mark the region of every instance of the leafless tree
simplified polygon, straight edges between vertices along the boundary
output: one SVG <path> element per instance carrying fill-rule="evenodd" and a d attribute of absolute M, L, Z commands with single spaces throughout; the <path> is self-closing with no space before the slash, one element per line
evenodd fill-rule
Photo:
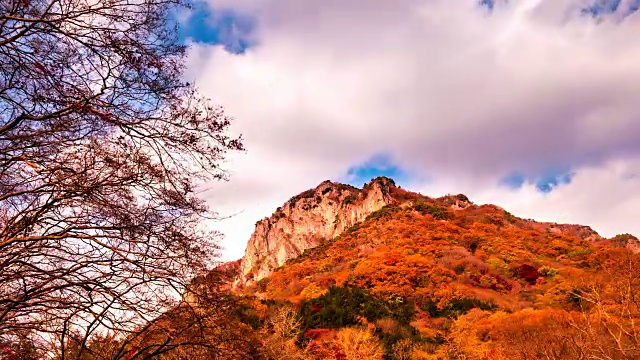
<path fill-rule="evenodd" d="M 583 338 L 588 339 L 584 343 L 589 345 L 590 358 L 597 359 L 635 359 L 640 358 L 640 293 L 640 257 L 627 249 L 611 249 L 607 252 L 603 252 L 596 263 L 597 276 L 584 282 L 581 287 L 571 294 L 580 303 L 580 317 L 571 324 L 579 331 Z"/>
<path fill-rule="evenodd" d="M 175 294 L 182 293 L 190 278 L 204 273 L 217 253 L 214 235 L 202 225 L 202 219 L 212 216 L 193 188 L 198 181 L 225 179 L 225 172 L 219 167 L 228 151 L 242 150 L 242 140 L 228 135 L 229 118 L 183 79 L 185 48 L 177 42 L 176 28 L 171 21 L 171 14 L 189 5 L 179 0 L 4 0 L 0 2 L 0 344 L 15 341 L 20 334 L 31 334 L 29 339 L 46 358 L 44 343 L 56 338 L 58 355 L 65 359 L 65 346 L 72 339 L 80 346 L 74 357 L 80 359 L 93 338 L 110 336 L 105 330 L 118 331 L 129 343 L 179 304 Z M 162 340 L 173 345 L 171 334 Z M 228 302 L 219 301 L 223 313 Z M 122 348 L 115 353 L 122 358 L 125 352 Z"/>

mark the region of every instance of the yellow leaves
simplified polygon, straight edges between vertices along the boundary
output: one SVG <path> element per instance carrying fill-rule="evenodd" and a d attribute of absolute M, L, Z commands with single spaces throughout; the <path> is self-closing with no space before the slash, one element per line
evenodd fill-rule
<path fill-rule="evenodd" d="M 456 276 L 455 272 L 453 270 L 445 268 L 441 266 L 435 266 L 427 272 L 427 276 L 430 282 L 436 285 L 442 283 L 447 283 L 455 280 Z"/>
<path fill-rule="evenodd" d="M 337 331 L 332 337 L 310 342 L 305 351 L 305 359 L 322 360 L 382 360 L 384 354 L 383 347 L 379 340 L 373 333 L 371 329 L 360 327 L 355 327 L 351 328 L 343 328 Z"/>
<path fill-rule="evenodd" d="M 566 240 L 562 239 L 555 239 L 550 242 L 549 247 L 555 250 L 559 251 L 564 252 L 564 253 L 569 252 L 570 246 L 570 245 Z"/>
<path fill-rule="evenodd" d="M 494 257 L 492 257 L 487 260 L 487 264 L 498 270 L 506 271 L 510 268 L 509 267 L 506 262 L 501 259 Z"/>
<path fill-rule="evenodd" d="M 439 310 L 443 309 L 454 299 L 463 297 L 463 293 L 459 285 L 452 283 L 454 284 L 449 284 L 445 286 L 440 286 L 436 288 L 433 292 L 433 296 L 437 301 L 437 305 Z"/>
<path fill-rule="evenodd" d="M 347 281 L 349 277 L 349 273 L 345 271 L 344 271 L 334 274 L 334 277 L 336 282 L 336 286 L 343 286 L 346 281 Z"/>
<path fill-rule="evenodd" d="M 456 275 L 449 270 L 441 267 L 436 266 L 431 258 L 415 254 L 407 256 L 400 252 L 389 248 L 381 248 L 366 260 L 360 262 L 353 271 L 353 275 L 356 285 L 369 288 L 375 293 L 382 294 L 395 293 L 402 296 L 408 296 L 415 292 L 419 287 L 433 284 L 435 281 L 439 282 L 443 281 L 442 276 L 446 277 L 446 281 L 450 281 L 453 275 L 453 279 Z M 434 268 L 440 268 L 434 273 L 429 275 Z"/>
<path fill-rule="evenodd" d="M 392 350 L 394 355 L 394 359 L 403 360 L 432 360 L 439 359 L 435 354 L 436 350 L 436 346 L 432 344 L 415 342 L 409 339 L 402 339 L 392 346 Z"/>
<path fill-rule="evenodd" d="M 338 285 L 351 278 L 356 284 L 370 289 L 376 293 L 395 293 L 409 295 L 423 287 L 434 288 L 450 282 L 461 281 L 500 291 L 508 291 L 513 284 L 505 288 L 511 275 L 510 264 L 515 266 L 524 261 L 546 262 L 544 256 L 539 256 L 545 249 L 557 254 L 550 246 L 570 250 L 578 240 L 570 236 L 559 236 L 544 232 L 544 227 L 531 227 L 511 225 L 500 227 L 483 221 L 504 218 L 503 212 L 493 207 L 480 207 L 461 211 L 455 219 L 443 222 L 433 220 L 410 211 L 398 211 L 391 214 L 387 220 L 373 223 L 364 222 L 355 232 L 343 236 L 325 249 L 322 256 L 304 260 L 299 264 L 287 266 L 281 271 L 282 280 L 273 283 L 291 288 L 292 279 L 302 280 L 306 275 L 308 281 L 315 282 L 317 277 L 310 275 L 322 272 L 333 277 Z M 459 248 L 456 244 L 466 245 L 466 259 L 446 258 L 445 254 Z M 480 278 L 485 272 L 484 262 L 508 279 L 499 280 L 496 276 Z M 463 275 L 467 264 L 472 264 L 477 271 Z M 453 269 L 459 270 L 461 277 L 457 277 Z M 573 260 L 565 260 L 573 265 Z M 474 257 L 469 249 L 475 251 Z"/>
<path fill-rule="evenodd" d="M 509 314 L 500 311 L 493 314 L 477 309 L 473 309 L 468 313 L 460 317 L 453 323 L 449 336 L 447 349 L 450 355 L 471 360 L 476 359 L 514 359 L 518 358 L 537 359 L 549 358 L 560 359 L 573 359 L 576 354 L 571 347 L 571 336 L 573 329 L 569 324 L 570 314 L 562 310 L 545 309 L 541 310 L 525 309 L 515 313 Z"/>
<path fill-rule="evenodd" d="M 482 334 L 487 330 L 482 327 L 482 321 L 488 318 L 492 314 L 478 309 L 473 309 L 466 314 L 459 317 L 452 325 L 448 339 L 447 353 L 453 358 L 458 358 L 472 360 L 488 359 L 488 355 L 490 352 L 491 343 L 486 341 L 481 340 Z"/>
<path fill-rule="evenodd" d="M 329 272 L 332 268 L 334 265 L 333 259 L 328 257 L 324 259 L 318 264 L 317 271 L 320 272 Z"/>
<path fill-rule="evenodd" d="M 281 306 L 273 311 L 266 319 L 270 333 L 264 334 L 266 339 L 263 343 L 264 348 L 262 349 L 269 358 L 287 360 L 301 360 L 305 358 L 302 353 L 295 343 L 295 338 L 301 326 L 300 321 L 297 317 L 296 310 L 289 306 Z"/>
<path fill-rule="evenodd" d="M 314 283 L 311 283 L 301 291 L 300 296 L 301 296 L 306 299 L 312 299 L 318 297 L 327 291 Z"/>
<path fill-rule="evenodd" d="M 497 283 L 496 279 L 494 277 L 487 274 L 480 276 L 480 278 L 479 285 L 485 288 L 489 288 L 494 287 Z"/>
<path fill-rule="evenodd" d="M 345 355 L 346 360 L 369 360 L 382 359 L 384 354 L 382 346 L 377 338 L 369 329 L 355 328 L 344 328 L 339 330 L 333 342 L 340 353 Z"/>
<path fill-rule="evenodd" d="M 571 314 L 563 310 L 551 309 L 534 310 L 529 308 L 524 310 L 498 318 L 493 319 L 490 334 L 495 343 L 500 345 L 500 351 L 512 358 L 526 358 L 537 359 L 548 358 L 571 359 L 580 358 L 582 339 L 578 329 L 572 325 Z"/>

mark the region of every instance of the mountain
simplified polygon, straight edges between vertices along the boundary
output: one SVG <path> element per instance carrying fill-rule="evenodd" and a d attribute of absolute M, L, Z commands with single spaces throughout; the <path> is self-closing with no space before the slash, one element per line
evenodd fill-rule
<path fill-rule="evenodd" d="M 358 359 L 375 358 L 398 359 L 513 359 L 640 358 L 640 327 L 640 304 L 635 299 L 640 297 L 640 241 L 629 233 L 606 239 L 587 226 L 534 221 L 520 218 L 497 206 L 475 204 L 462 194 L 433 198 L 399 188 L 391 179 L 381 177 L 372 180 L 361 189 L 327 181 L 290 199 L 270 217 L 259 221 L 237 268 L 234 291 L 247 301 L 241 316 L 250 320 L 265 343 L 277 354 L 288 353 L 292 359 Z M 353 349 L 362 349 L 362 354 L 349 355 Z M 276 330 L 284 327 L 290 330 L 281 334 Z"/>
<path fill-rule="evenodd" d="M 486 220 L 490 217 L 500 218 L 509 217 L 509 228 L 536 229 L 540 231 L 574 236 L 581 239 L 593 242 L 605 240 L 588 226 L 547 223 L 519 219 L 516 224 L 514 216 L 493 205 L 476 206 L 463 194 L 434 199 L 399 188 L 392 179 L 385 177 L 377 177 L 359 189 L 352 186 L 328 181 L 324 181 L 314 188 L 294 196 L 277 209 L 271 216 L 256 222 L 255 229 L 247 245 L 244 255 L 239 264 L 239 272 L 233 284 L 238 287 L 254 284 L 270 275 L 275 270 L 304 253 L 306 249 L 311 249 L 337 237 L 348 229 L 353 230 L 353 226 L 361 223 L 374 213 L 386 207 L 393 208 L 418 208 L 418 212 L 426 210 L 420 207 L 428 207 L 440 209 L 449 215 L 458 214 L 470 222 L 469 213 L 486 211 L 484 222 L 499 221 L 503 220 Z M 637 242 L 630 240 L 628 247 L 638 249 Z"/>
<path fill-rule="evenodd" d="M 315 188 L 293 197 L 271 216 L 258 222 L 242 259 L 236 284 L 260 292 L 262 288 L 270 298 L 309 298 L 320 293 L 330 285 L 339 285 L 348 282 L 390 295 L 408 296 L 421 289 L 424 282 L 434 284 L 427 274 L 434 271 L 449 282 L 460 283 L 457 290 L 474 296 L 478 293 L 509 291 L 522 286 L 512 275 L 524 269 L 512 269 L 516 264 L 522 268 L 560 267 L 575 266 L 593 247 L 614 241 L 602 237 L 588 226 L 539 222 L 518 218 L 495 205 L 475 205 L 463 194 L 432 198 L 401 189 L 390 179 L 380 176 L 360 189 L 326 181 Z M 473 275 L 460 277 L 472 269 Z M 633 247 L 632 239 L 623 245 Z"/>
<path fill-rule="evenodd" d="M 324 181 L 316 187 L 293 197 L 276 210 L 269 218 L 262 219 L 256 223 L 255 230 L 249 241 L 240 265 L 240 273 L 236 281 L 236 285 L 246 285 L 261 280 L 291 259 L 298 257 L 307 249 L 312 248 L 340 234 L 348 228 L 362 221 L 372 213 L 386 206 L 398 202 L 390 194 L 391 189 L 396 189 L 393 180 L 386 178 L 376 178 L 360 189 L 347 185 Z"/>

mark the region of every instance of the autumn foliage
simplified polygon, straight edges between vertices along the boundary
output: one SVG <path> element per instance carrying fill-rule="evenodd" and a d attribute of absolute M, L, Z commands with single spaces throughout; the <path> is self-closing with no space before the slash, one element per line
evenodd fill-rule
<path fill-rule="evenodd" d="M 297 308 L 298 332 L 292 336 L 303 358 L 369 359 L 627 359 L 640 358 L 637 323 L 640 318 L 640 258 L 619 242 L 602 238 L 587 227 L 538 222 L 519 218 L 498 207 L 490 205 L 476 206 L 462 195 L 433 199 L 392 187 L 391 195 L 398 199 L 397 205 L 387 206 L 337 237 L 309 250 L 255 285 L 242 290 L 247 298 L 258 295 L 273 304 L 288 303 Z M 369 355 L 346 353 L 345 348 L 370 350 Z"/>

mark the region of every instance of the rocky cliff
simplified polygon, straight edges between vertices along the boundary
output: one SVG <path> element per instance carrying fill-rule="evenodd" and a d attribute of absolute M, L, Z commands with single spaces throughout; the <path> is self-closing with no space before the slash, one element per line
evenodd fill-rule
<path fill-rule="evenodd" d="M 239 275 L 234 284 L 243 285 L 257 281 L 267 276 L 288 260 L 299 256 L 306 249 L 314 247 L 326 240 L 335 237 L 351 226 L 362 221 L 370 214 L 395 201 L 390 195 L 390 190 L 396 187 L 394 181 L 383 176 L 373 180 L 360 189 L 347 185 L 325 181 L 315 188 L 304 192 L 292 198 L 276 210 L 271 217 L 256 222 L 255 230 L 249 241 L 243 258 L 240 264 Z"/>

